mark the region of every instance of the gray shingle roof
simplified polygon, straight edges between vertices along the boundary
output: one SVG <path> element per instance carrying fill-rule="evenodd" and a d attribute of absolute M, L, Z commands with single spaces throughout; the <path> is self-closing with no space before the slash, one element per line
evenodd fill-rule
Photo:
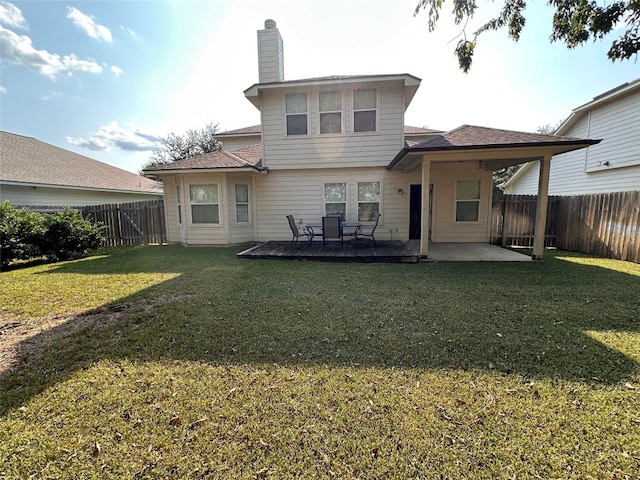
<path fill-rule="evenodd" d="M 147 169 L 148 172 L 158 172 L 170 170 L 208 169 L 229 168 L 243 168 L 250 167 L 260 169 L 262 164 L 262 152 L 260 143 L 230 152 L 226 151 L 218 151 L 200 155 L 190 158 L 177 161 Z"/>
<path fill-rule="evenodd" d="M 31 137 L 0 131 L 0 181 L 20 183 L 84 188 L 99 190 L 162 194 L 162 184 L 141 176 L 90 158 L 46 143 Z"/>

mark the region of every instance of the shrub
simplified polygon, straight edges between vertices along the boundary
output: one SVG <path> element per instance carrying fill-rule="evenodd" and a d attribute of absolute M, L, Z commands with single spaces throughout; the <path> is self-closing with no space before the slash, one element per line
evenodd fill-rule
<path fill-rule="evenodd" d="M 65 208 L 65 210 L 45 216 L 44 222 L 46 233 L 40 239 L 40 251 L 48 258 L 54 260 L 69 260 L 74 254 L 83 253 L 98 248 L 103 243 L 102 224 L 93 224 L 82 216 L 79 211 Z"/>
<path fill-rule="evenodd" d="M 103 224 L 93 224 L 82 216 L 79 211 L 69 209 L 53 214 L 42 214 L 31 211 L 25 208 L 19 209 L 5 201 L 0 206 L 0 266 L 4 267 L 16 260 L 26 260 L 44 256 L 52 260 L 69 260 L 73 255 L 83 253 L 99 247 L 105 241 L 102 232 Z"/>
<path fill-rule="evenodd" d="M 39 246 L 40 239 L 45 233 L 45 228 L 43 215 L 31 211 L 25 208 L 19 209 L 6 201 L 0 204 L 0 263 L 3 267 L 15 260 L 25 260 L 42 256 Z"/>

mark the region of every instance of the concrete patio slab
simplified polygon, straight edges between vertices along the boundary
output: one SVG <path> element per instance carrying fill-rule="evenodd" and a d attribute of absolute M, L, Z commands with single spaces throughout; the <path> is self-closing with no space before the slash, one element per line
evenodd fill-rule
<path fill-rule="evenodd" d="M 488 261 L 492 262 L 501 261 L 507 262 L 518 261 L 532 261 L 531 257 L 522 253 L 497 246 L 483 243 L 430 243 L 429 245 L 427 258 L 421 261 L 445 262 L 448 261 Z M 419 248 L 418 244 L 413 248 Z"/>

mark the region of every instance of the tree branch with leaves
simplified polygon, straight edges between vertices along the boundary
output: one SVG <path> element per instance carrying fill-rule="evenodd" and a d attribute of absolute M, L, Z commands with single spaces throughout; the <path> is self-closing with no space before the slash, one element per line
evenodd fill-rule
<path fill-rule="evenodd" d="M 610 61 L 627 60 L 637 55 L 640 48 L 640 0 L 616 1 L 609 5 L 599 5 L 595 0 L 548 0 L 548 5 L 555 7 L 550 38 L 550 42 L 561 41 L 569 48 L 574 48 L 590 40 L 600 40 L 609 33 L 622 26 L 626 27 L 625 32 L 612 42 L 607 54 Z M 485 23 L 467 38 L 466 29 L 467 24 L 478 8 L 475 0 L 452 0 L 454 24 L 458 25 L 465 24 L 454 52 L 458 59 L 459 67 L 466 73 L 470 70 L 479 35 L 490 30 L 496 31 L 507 28 L 508 37 L 517 42 L 526 23 L 525 12 L 527 3 L 523 0 L 504 0 L 504 4 L 498 16 Z M 446 0 L 419 0 L 413 15 L 417 15 L 424 10 L 428 11 L 428 25 L 429 31 L 435 30 L 442 9 Z"/>

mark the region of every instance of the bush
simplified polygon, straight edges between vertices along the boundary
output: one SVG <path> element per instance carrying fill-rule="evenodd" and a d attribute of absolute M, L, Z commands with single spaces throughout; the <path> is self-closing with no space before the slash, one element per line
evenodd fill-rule
<path fill-rule="evenodd" d="M 82 216 L 79 211 L 67 209 L 55 214 L 42 214 L 31 211 L 25 208 L 19 209 L 5 201 L 0 206 L 0 266 L 6 266 L 11 262 L 17 260 L 25 260 L 44 256 L 52 260 L 66 260 L 79 253 L 85 253 L 89 250 L 97 248 L 103 243 L 102 224 L 93 224 Z"/>
<path fill-rule="evenodd" d="M 95 225 L 81 215 L 79 211 L 66 208 L 65 210 L 54 214 L 45 215 L 44 225 L 47 233 L 40 238 L 40 251 L 48 258 L 52 260 L 69 260 L 74 254 L 83 253 L 98 248 L 103 242 L 102 225 Z"/>
<path fill-rule="evenodd" d="M 0 204 L 0 263 L 3 267 L 15 260 L 24 260 L 42 256 L 39 246 L 39 241 L 45 233 L 44 219 L 42 215 L 24 208 L 18 209 L 7 201 Z"/>

